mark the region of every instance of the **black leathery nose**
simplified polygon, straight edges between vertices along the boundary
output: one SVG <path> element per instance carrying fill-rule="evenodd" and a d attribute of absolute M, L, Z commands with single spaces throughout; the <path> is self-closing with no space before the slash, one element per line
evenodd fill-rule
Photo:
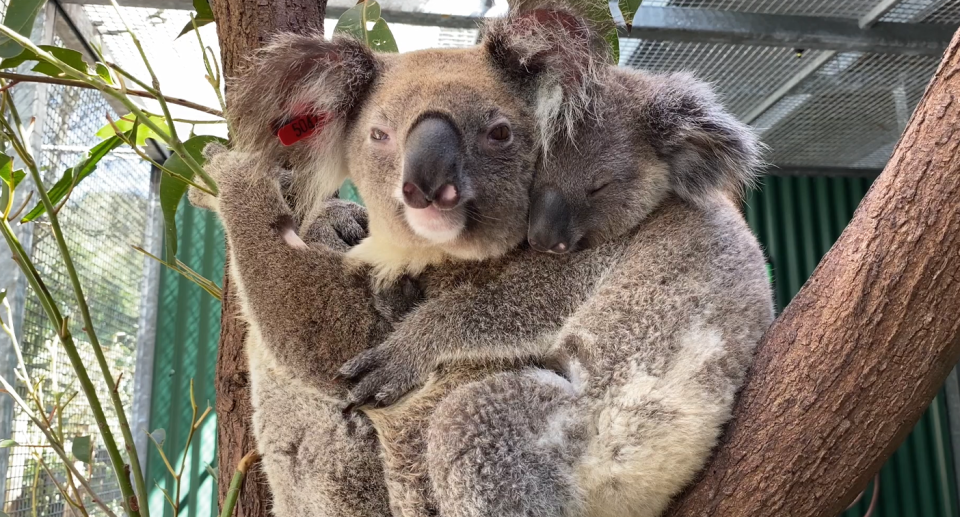
<path fill-rule="evenodd" d="M 528 243 L 537 251 L 561 254 L 570 251 L 570 228 L 572 224 L 573 210 L 558 191 L 551 189 L 546 189 L 533 196 L 529 215 L 528 228 Z"/>
<path fill-rule="evenodd" d="M 462 187 L 461 183 L 462 155 L 461 135 L 452 122 L 441 116 L 428 116 L 416 124 L 408 133 L 405 144 L 403 189 L 404 201 L 413 208 L 424 208 L 434 202 L 440 209 L 452 209 L 461 201 Z"/>

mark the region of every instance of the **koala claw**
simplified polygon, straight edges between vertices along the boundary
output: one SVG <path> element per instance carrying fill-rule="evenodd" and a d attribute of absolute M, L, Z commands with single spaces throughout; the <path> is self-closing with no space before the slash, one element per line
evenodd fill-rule
<path fill-rule="evenodd" d="M 386 353 L 379 347 L 364 352 L 348 362 L 340 369 L 338 378 L 353 386 L 349 389 L 348 402 L 351 406 L 370 405 L 380 407 L 391 405 L 420 384 L 417 369 L 410 361 L 399 360 L 394 354 Z"/>

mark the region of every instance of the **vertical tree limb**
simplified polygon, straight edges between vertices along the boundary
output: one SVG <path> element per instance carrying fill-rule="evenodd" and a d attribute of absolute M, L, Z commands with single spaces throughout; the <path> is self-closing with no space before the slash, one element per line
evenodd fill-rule
<path fill-rule="evenodd" d="M 251 428 L 252 411 L 250 393 L 248 364 L 243 345 L 247 327 L 238 319 L 240 313 L 235 288 L 229 277 L 229 260 L 224 267 L 221 331 L 216 372 L 216 409 L 218 417 L 218 445 L 220 481 L 219 500 L 222 507 L 230 488 L 231 480 L 229 476 L 247 453 L 257 449 Z M 277 31 L 322 32 L 327 0 L 213 0 L 211 5 L 216 22 L 225 78 L 233 78 L 239 72 L 246 56 L 265 42 L 266 37 Z M 246 477 L 234 514 L 238 517 L 267 517 L 271 498 L 268 485 L 262 472 L 254 466 Z M 230 94 L 229 86 L 226 93 L 229 107 Z"/>
<path fill-rule="evenodd" d="M 692 487 L 675 503 L 671 517 L 788 515 L 792 517 L 837 516 L 861 491 L 912 429 L 960 357 L 960 35 L 958 31 L 883 174 L 875 182 L 846 229 L 808 281 L 766 335 L 721 447 L 698 483 Z"/>

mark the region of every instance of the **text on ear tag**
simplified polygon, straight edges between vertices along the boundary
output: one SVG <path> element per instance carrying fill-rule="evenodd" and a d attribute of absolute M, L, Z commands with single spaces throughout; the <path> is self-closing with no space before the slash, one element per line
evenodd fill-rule
<path fill-rule="evenodd" d="M 326 114 L 318 115 L 303 115 L 295 118 L 278 129 L 277 135 L 283 145 L 288 146 L 312 135 L 323 128 L 330 117 Z"/>

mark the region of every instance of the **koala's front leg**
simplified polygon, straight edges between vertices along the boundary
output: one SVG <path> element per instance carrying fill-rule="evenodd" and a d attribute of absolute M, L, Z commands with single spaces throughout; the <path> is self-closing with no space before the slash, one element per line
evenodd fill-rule
<path fill-rule="evenodd" d="M 559 330 L 563 322 L 588 296 L 594 283 L 612 255 L 588 250 L 576 254 L 560 257 L 521 251 L 507 259 L 510 263 L 495 279 L 476 285 L 456 285 L 433 296 L 416 307 L 380 345 L 365 351 L 342 367 L 340 373 L 351 386 L 349 402 L 359 405 L 390 405 L 423 382 L 428 374 L 443 362 L 464 360 L 483 363 L 543 356 L 550 346 L 549 335 Z"/>
<path fill-rule="evenodd" d="M 382 328 L 374 308 L 366 277 L 351 271 L 344 264 L 342 252 L 323 243 L 307 246 L 296 235 L 293 216 L 282 195 L 275 171 L 267 170 L 256 157 L 234 152 L 222 151 L 211 156 L 207 166 L 218 180 L 220 191 L 218 209 L 228 237 L 232 273 L 239 281 L 239 291 L 244 310 L 257 326 L 276 359 L 298 377 L 323 388 L 333 388 L 332 379 L 339 365 L 368 346 Z"/>

